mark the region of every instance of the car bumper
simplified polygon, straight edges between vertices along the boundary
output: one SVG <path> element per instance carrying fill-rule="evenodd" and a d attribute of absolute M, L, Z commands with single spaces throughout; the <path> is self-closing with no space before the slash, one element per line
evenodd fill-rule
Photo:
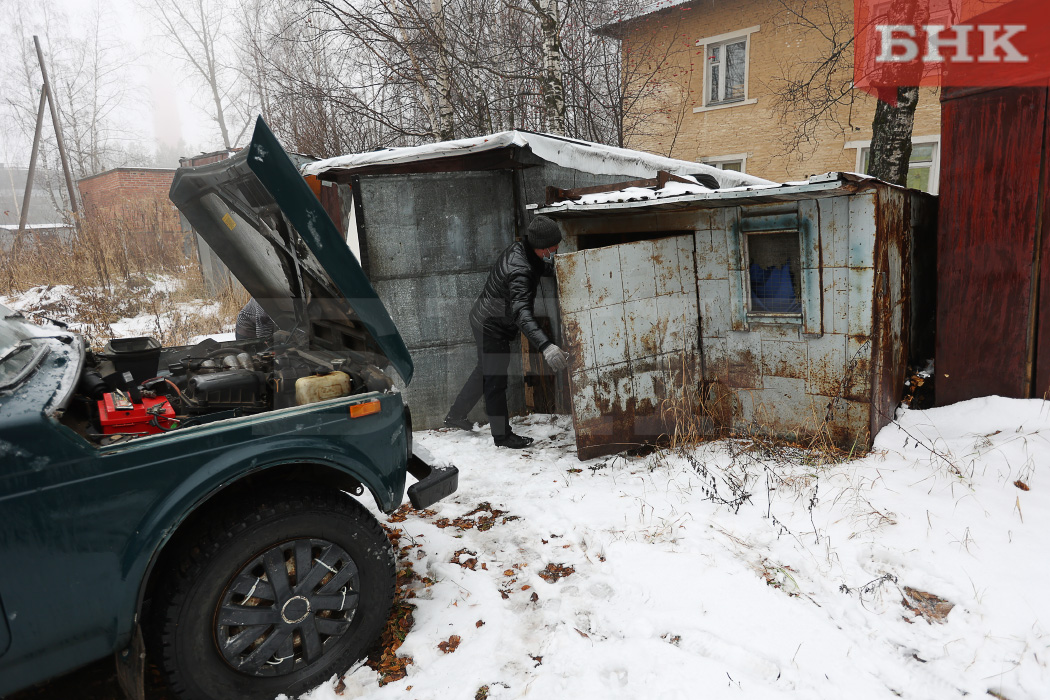
<path fill-rule="evenodd" d="M 414 447 L 412 456 L 408 459 L 407 470 L 417 479 L 417 483 L 411 485 L 407 490 L 410 502 L 415 509 L 420 510 L 428 507 L 455 492 L 458 487 L 458 468 L 452 465 L 440 466 L 433 466 L 433 458 L 423 449 L 419 447 Z"/>

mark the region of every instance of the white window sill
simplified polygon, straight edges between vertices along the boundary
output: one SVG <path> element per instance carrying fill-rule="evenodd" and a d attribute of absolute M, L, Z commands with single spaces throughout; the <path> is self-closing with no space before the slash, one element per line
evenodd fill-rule
<path fill-rule="evenodd" d="M 693 108 L 693 113 L 698 113 L 743 106 L 756 104 L 758 100 L 755 98 L 746 100 L 712 105 Z"/>
<path fill-rule="evenodd" d="M 803 321 L 801 313 L 769 313 L 747 312 L 747 323 L 774 324 L 801 325 Z"/>

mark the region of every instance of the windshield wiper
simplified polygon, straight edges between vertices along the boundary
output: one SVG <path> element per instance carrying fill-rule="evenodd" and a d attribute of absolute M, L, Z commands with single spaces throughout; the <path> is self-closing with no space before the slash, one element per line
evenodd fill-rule
<path fill-rule="evenodd" d="M 25 350 L 29 349 L 33 346 L 28 342 L 24 340 L 18 343 L 14 346 L 0 358 L 0 364 L 4 363 L 11 358 Z"/>
<path fill-rule="evenodd" d="M 10 380 L 0 385 L 0 392 L 16 387 L 32 374 L 43 360 L 51 352 L 51 348 L 47 345 L 42 345 L 21 370 Z M 33 346 L 24 341 L 0 358 L 0 364 L 17 354 L 28 348 Z"/>

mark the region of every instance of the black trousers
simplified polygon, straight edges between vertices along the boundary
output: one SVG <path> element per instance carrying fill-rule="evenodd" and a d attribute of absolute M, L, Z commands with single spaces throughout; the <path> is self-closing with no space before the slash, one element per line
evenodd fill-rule
<path fill-rule="evenodd" d="M 476 342 L 478 362 L 459 393 L 449 412 L 450 417 L 465 418 L 482 397 L 494 440 L 503 437 L 510 433 L 509 420 L 506 392 L 508 381 L 508 370 L 510 358 L 510 341 L 487 334 L 482 329 L 471 325 Z"/>

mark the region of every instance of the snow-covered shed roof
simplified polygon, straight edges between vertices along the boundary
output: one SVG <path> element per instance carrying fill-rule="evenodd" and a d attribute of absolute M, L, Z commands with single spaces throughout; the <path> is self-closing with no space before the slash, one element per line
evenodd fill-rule
<path fill-rule="evenodd" d="M 646 209 L 675 209 L 700 206 L 722 207 L 765 201 L 794 200 L 851 191 L 879 181 L 868 175 L 843 172 L 831 172 L 811 177 L 804 181 L 740 186 L 714 190 L 702 186 L 678 182 L 668 182 L 663 189 L 632 187 L 619 190 L 584 195 L 578 199 L 556 202 L 548 206 L 538 208 L 537 213 L 552 215 L 575 216 L 598 215 L 614 211 Z"/>
<path fill-rule="evenodd" d="M 536 132 L 512 130 L 479 137 L 434 143 L 420 146 L 384 149 L 376 151 L 340 156 L 307 164 L 301 168 L 304 175 L 347 174 L 366 169 L 373 172 L 380 166 L 391 167 L 490 152 L 500 149 L 519 148 L 528 149 L 537 157 L 564 167 L 601 175 L 619 175 L 636 178 L 653 178 L 660 169 L 677 175 L 710 174 L 724 187 L 775 185 L 770 181 L 737 172 L 723 170 L 697 162 L 672 159 L 640 151 Z"/>

